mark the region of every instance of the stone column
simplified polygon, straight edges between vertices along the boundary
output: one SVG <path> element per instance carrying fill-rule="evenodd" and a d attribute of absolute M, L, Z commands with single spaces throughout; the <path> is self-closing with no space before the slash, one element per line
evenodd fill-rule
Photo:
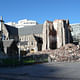
<path fill-rule="evenodd" d="M 46 42 L 47 46 L 48 51 L 50 48 L 49 36 L 49 26 L 50 26 L 48 22 L 47 27 L 47 44 Z"/>
<path fill-rule="evenodd" d="M 65 44 L 65 29 L 64 25 L 65 26 L 63 21 L 63 28 L 62 26 L 63 34 L 63 47 Z"/>
<path fill-rule="evenodd" d="M 1 21 L 0 19 L 1 25 L 1 33 L 2 31 L 1 35 L 3 35 L 3 25 L 4 23 L 2 15 L 1 17 Z"/>
<path fill-rule="evenodd" d="M 54 21 L 54 28 L 57 32 L 57 48 L 60 48 L 62 45 L 62 37 L 63 39 L 62 32 L 62 21 L 61 20 L 58 20 Z"/>
<path fill-rule="evenodd" d="M 66 45 L 65 44 L 65 28 L 64 21 L 62 21 L 62 27 L 61 25 L 62 31 L 62 46 Z"/>
<path fill-rule="evenodd" d="M 53 23 L 54 28 L 56 31 L 57 32 L 57 21 L 56 19 Z M 57 33 L 56 34 L 56 43 L 57 41 Z M 59 44 L 55 44 L 57 45 Z M 57 46 L 57 47 L 58 47 L 59 46 Z"/>
<path fill-rule="evenodd" d="M 43 41 L 42 50 L 46 50 L 46 44 L 47 46 L 46 42 L 48 42 L 46 40 L 47 36 L 46 32 L 47 34 L 47 21 L 45 21 L 43 25 Z"/>

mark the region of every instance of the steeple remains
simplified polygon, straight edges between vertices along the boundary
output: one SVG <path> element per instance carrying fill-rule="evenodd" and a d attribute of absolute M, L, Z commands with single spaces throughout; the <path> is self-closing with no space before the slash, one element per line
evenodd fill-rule
<path fill-rule="evenodd" d="M 2 15 L 1 17 L 1 21 L 0 19 L 1 25 L 1 34 L 3 40 L 3 29 L 4 23 Z"/>
<path fill-rule="evenodd" d="M 0 19 L 1 25 L 1 30 L 3 33 L 3 28 L 2 28 L 4 23 L 3 18 L 1 15 L 1 21 Z"/>
<path fill-rule="evenodd" d="M 1 30 L 3 33 L 3 28 L 2 28 L 4 23 L 3 18 L 1 15 L 1 21 L 0 19 L 1 25 Z"/>

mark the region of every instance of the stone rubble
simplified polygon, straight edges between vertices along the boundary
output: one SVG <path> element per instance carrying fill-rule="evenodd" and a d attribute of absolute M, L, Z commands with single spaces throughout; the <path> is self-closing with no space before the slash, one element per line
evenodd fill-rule
<path fill-rule="evenodd" d="M 71 62 L 69 61 L 80 61 L 80 50 L 79 46 L 77 46 L 73 44 L 66 44 L 66 45 L 58 49 L 56 49 L 49 52 L 51 52 L 48 57 L 48 61 L 55 61 L 58 62 L 67 61 Z"/>

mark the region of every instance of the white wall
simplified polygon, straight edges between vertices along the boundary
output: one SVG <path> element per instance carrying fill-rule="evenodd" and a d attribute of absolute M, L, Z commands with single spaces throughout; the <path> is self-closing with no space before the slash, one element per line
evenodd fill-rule
<path fill-rule="evenodd" d="M 1 30 L 1 22 L 0 24 L 0 32 Z"/>
<path fill-rule="evenodd" d="M 18 23 L 14 22 L 9 22 L 4 24 L 6 24 L 11 25 L 16 27 L 19 28 L 26 26 L 30 26 L 38 24 L 37 23 L 37 22 L 32 20 L 22 19 L 24 20 L 19 20 Z"/>

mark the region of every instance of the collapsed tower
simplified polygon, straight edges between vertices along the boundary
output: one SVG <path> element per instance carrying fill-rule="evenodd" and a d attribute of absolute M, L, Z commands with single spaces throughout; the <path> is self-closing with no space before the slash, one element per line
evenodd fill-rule
<path fill-rule="evenodd" d="M 56 20 L 52 22 L 50 21 L 45 21 L 44 25 L 43 26 L 43 48 L 42 49 L 44 50 L 49 49 L 47 50 L 52 49 L 60 48 L 60 47 L 65 45 L 65 44 L 73 42 L 72 41 L 71 32 L 69 22 L 69 20 Z"/>

